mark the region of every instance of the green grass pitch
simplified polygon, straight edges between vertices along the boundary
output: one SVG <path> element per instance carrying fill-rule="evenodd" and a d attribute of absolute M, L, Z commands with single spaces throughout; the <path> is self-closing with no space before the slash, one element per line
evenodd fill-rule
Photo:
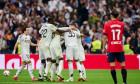
<path fill-rule="evenodd" d="M 110 73 L 110 70 L 86 70 L 87 74 L 87 80 L 89 81 L 85 82 L 79 82 L 75 81 L 76 80 L 79 78 L 79 75 L 77 70 L 74 70 L 74 77 L 74 82 L 51 82 L 43 81 L 45 82 L 34 81 L 32 82 L 30 77 L 29 74 L 28 70 L 23 70 L 21 74 L 20 74 L 18 78 L 19 78 L 20 81 L 16 81 L 11 78 L 15 75 L 15 74 L 17 70 L 8 70 L 10 71 L 10 75 L 6 77 L 6 76 L 3 75 L 3 71 L 5 70 L 0 70 L 0 84 L 67 84 L 65 83 L 70 84 L 114 84 Z M 128 84 L 140 84 L 140 71 L 138 70 L 127 70 L 128 74 L 127 73 L 128 77 L 127 80 Z M 121 71 L 122 70 L 117 70 L 117 74 L 118 84 L 123 84 L 122 80 Z M 63 73 L 64 78 L 67 79 L 69 78 L 69 74 L 68 70 L 63 70 L 62 75 Z M 34 70 L 34 73 L 33 71 L 35 78 L 38 78 L 38 75 L 39 71 L 38 70 Z M 56 79 L 56 76 L 55 77 Z"/>

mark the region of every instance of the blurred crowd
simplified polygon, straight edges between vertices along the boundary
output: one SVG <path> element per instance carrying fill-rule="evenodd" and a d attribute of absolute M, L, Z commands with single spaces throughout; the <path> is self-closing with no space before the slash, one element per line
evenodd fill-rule
<path fill-rule="evenodd" d="M 83 46 L 86 54 L 92 53 L 93 54 L 101 54 L 102 45 L 103 31 L 104 24 L 110 21 L 110 16 L 111 10 L 116 9 L 120 14 L 118 18 L 118 20 L 123 21 L 125 25 L 124 28 L 125 30 L 123 39 L 125 54 L 140 54 L 140 0 L 0 0 L 0 53 L 7 53 L 11 54 L 12 50 L 13 52 L 14 45 L 18 37 L 22 32 L 22 28 L 27 27 L 29 27 L 30 31 L 31 40 L 33 43 L 37 43 L 40 38 L 38 32 L 42 25 L 44 23 L 47 21 L 48 17 L 54 17 L 56 21 L 61 27 L 65 27 L 72 23 L 76 23 L 77 28 L 86 36 L 82 39 Z M 31 53 L 34 54 L 38 53 L 38 49 L 35 47 L 31 47 Z M 18 54 L 20 54 L 20 51 L 17 51 Z M 20 50 L 20 47 L 18 47 L 18 50 Z M 63 48 L 64 50 L 64 45 Z"/>

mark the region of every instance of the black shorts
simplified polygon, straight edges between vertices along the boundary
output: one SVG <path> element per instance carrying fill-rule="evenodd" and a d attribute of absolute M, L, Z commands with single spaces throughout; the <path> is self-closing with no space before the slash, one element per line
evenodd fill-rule
<path fill-rule="evenodd" d="M 124 52 L 117 52 L 113 53 L 109 53 L 107 54 L 108 58 L 107 56 L 108 62 L 115 62 L 115 57 L 117 61 L 117 62 L 121 62 L 125 61 L 125 59 Z"/>

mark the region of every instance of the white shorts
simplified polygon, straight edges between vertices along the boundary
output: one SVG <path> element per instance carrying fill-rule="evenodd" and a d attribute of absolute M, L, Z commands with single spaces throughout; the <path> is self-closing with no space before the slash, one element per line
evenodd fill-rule
<path fill-rule="evenodd" d="M 74 46 L 66 46 L 66 60 L 73 60 L 73 57 L 76 61 L 77 60 L 79 59 L 78 54 L 78 46 L 76 45 Z"/>
<path fill-rule="evenodd" d="M 85 61 L 85 57 L 84 48 L 82 47 L 78 47 L 78 52 L 79 50 L 78 54 L 79 53 L 78 57 L 79 55 L 79 61 L 82 62 L 80 61 Z"/>
<path fill-rule="evenodd" d="M 26 62 L 30 61 L 30 54 L 21 54 L 22 60 L 22 61 Z"/>
<path fill-rule="evenodd" d="M 50 48 L 52 59 L 52 60 L 56 60 L 60 58 L 63 58 L 62 50 L 60 45 L 56 46 L 58 45 L 54 46 L 51 46 L 50 44 Z"/>
<path fill-rule="evenodd" d="M 51 58 L 50 51 L 50 47 L 48 46 L 39 46 L 39 59 L 41 60 L 49 58 Z"/>

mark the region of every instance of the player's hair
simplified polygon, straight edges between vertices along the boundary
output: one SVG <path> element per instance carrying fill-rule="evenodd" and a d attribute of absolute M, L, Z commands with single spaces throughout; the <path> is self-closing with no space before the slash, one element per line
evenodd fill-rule
<path fill-rule="evenodd" d="M 76 24 L 74 23 L 69 24 L 76 27 Z"/>
<path fill-rule="evenodd" d="M 114 18 L 117 18 L 119 16 L 119 12 L 115 10 L 113 10 L 111 14 Z"/>
<path fill-rule="evenodd" d="M 23 34 L 24 32 L 25 31 L 27 30 L 25 29 L 29 27 L 24 27 L 22 30 Z"/>
<path fill-rule="evenodd" d="M 49 19 L 48 17 L 48 21 L 49 23 L 54 20 L 51 16 Z"/>

